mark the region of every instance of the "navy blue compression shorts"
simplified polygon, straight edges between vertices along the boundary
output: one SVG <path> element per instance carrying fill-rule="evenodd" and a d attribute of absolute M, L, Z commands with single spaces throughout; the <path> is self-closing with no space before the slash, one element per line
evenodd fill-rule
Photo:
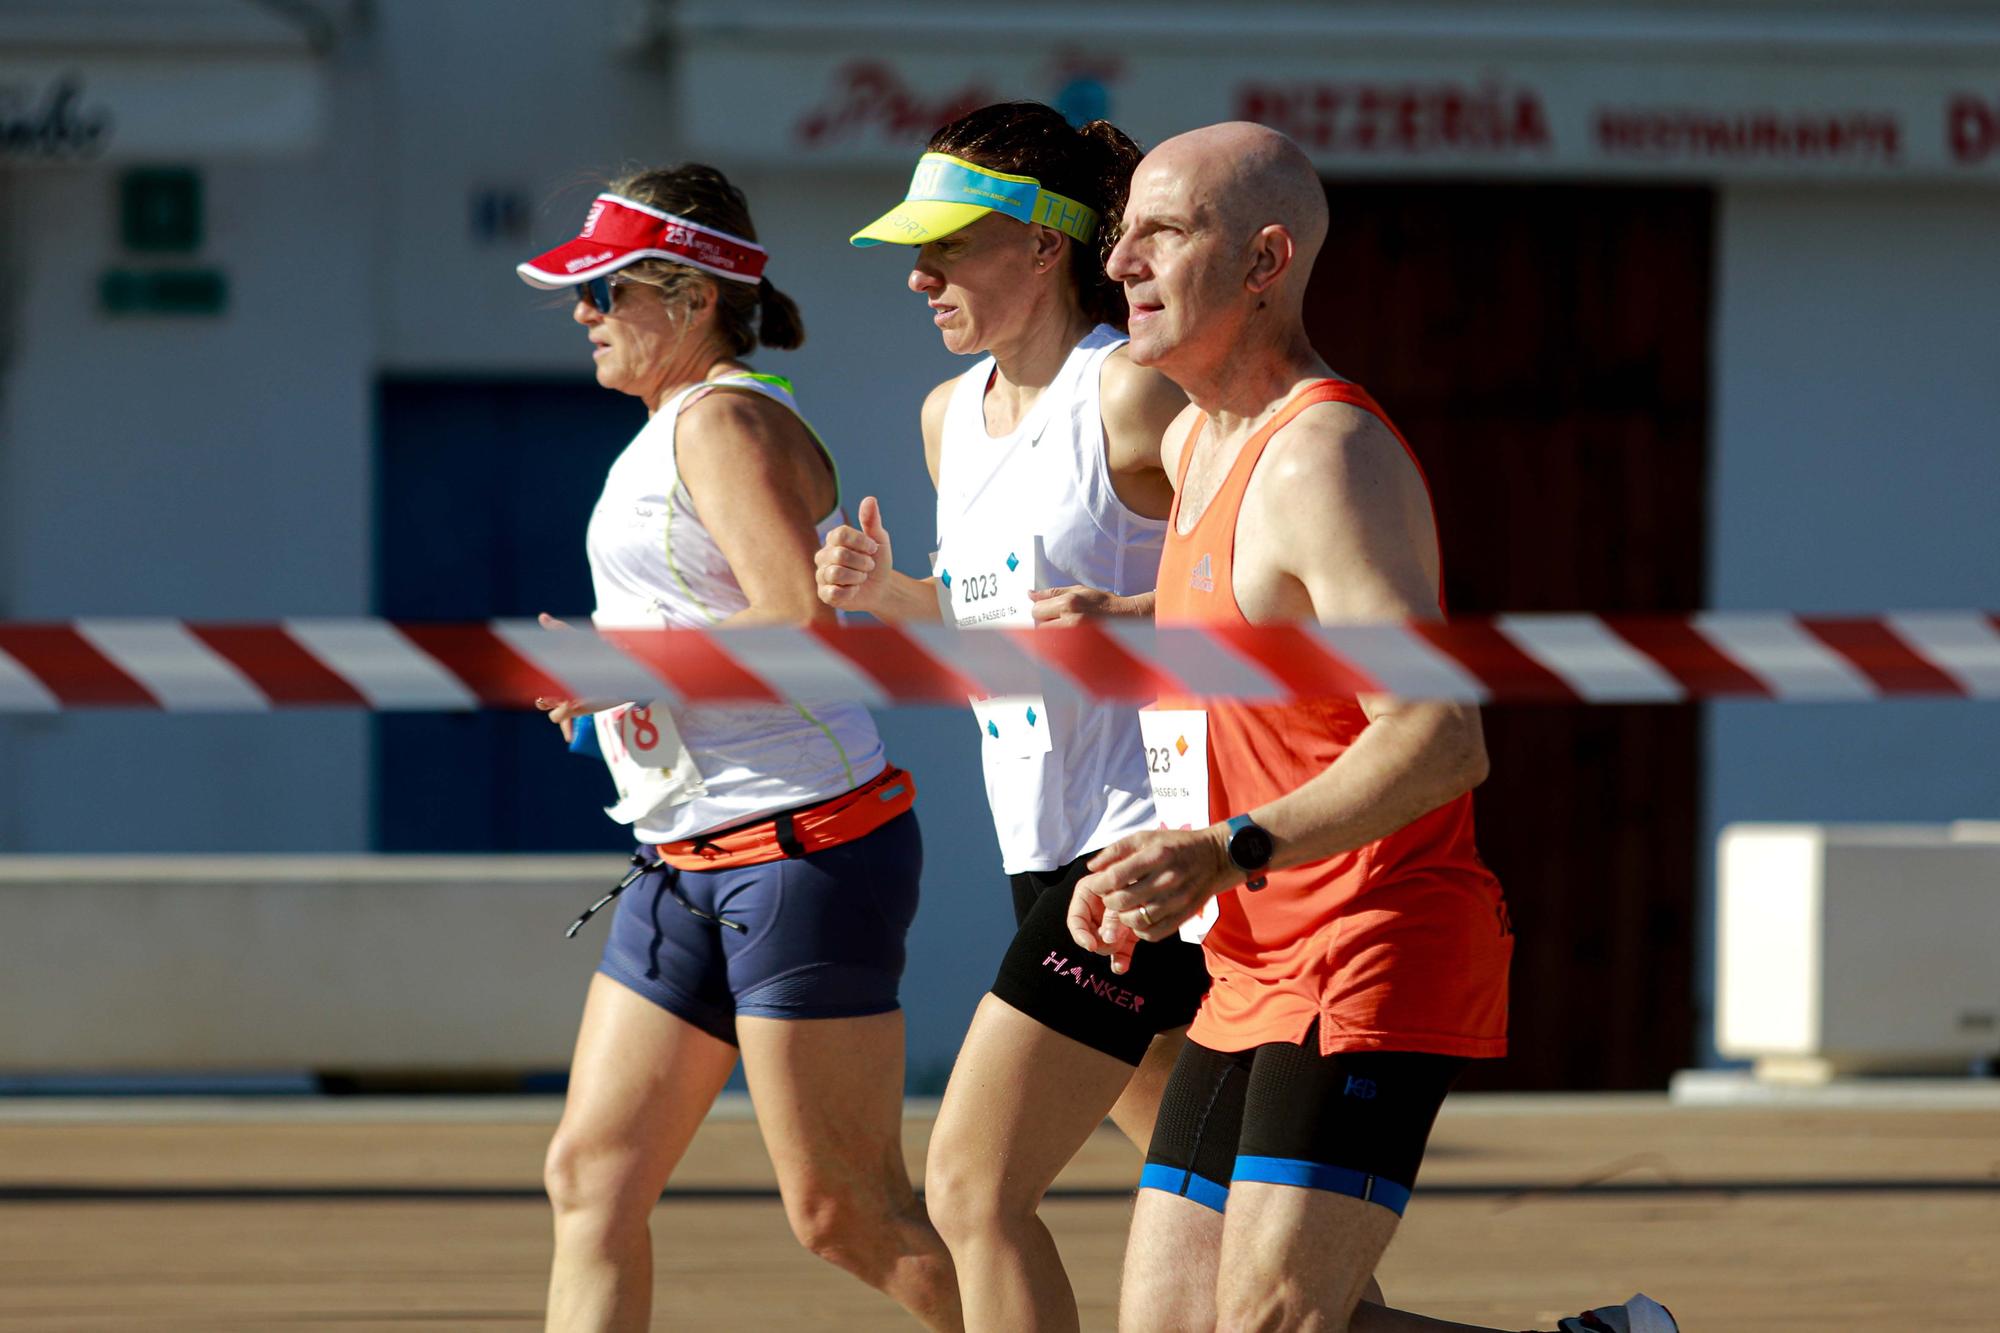
<path fill-rule="evenodd" d="M 720 1040 L 734 1044 L 737 1015 L 791 1020 L 858 1017 L 895 1011 L 906 958 L 905 939 L 917 907 L 923 844 L 914 812 L 906 812 L 859 839 L 800 857 L 717 871 L 688 871 L 662 867 L 640 877 L 619 896 L 599 972 Z M 653 848 L 638 849 L 650 860 Z"/>

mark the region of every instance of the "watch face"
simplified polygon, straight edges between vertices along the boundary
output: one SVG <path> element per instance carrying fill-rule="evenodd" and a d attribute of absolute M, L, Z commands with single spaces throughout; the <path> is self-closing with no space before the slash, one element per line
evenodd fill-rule
<path fill-rule="evenodd" d="M 1234 831 L 1227 845 L 1231 861 L 1240 869 L 1257 870 L 1267 865 L 1273 853 L 1274 843 L 1268 831 L 1253 823 L 1248 823 Z"/>

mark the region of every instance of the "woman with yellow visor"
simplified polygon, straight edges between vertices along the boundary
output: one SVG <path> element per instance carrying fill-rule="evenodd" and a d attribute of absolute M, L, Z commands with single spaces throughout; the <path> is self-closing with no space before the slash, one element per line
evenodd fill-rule
<path fill-rule="evenodd" d="M 817 556 L 821 600 L 890 620 L 952 619 L 961 625 L 1060 623 L 1088 614 L 1149 614 L 1172 489 L 1160 461 L 1161 434 L 1187 402 L 1174 384 L 1126 359 L 1124 292 L 1103 273 L 1139 148 L 1104 120 L 1074 128 L 1052 107 L 1019 101 L 979 109 L 937 131 L 919 163 L 906 200 L 852 239 L 916 247 L 907 285 L 926 302 L 947 350 L 981 359 L 928 395 L 920 415 L 926 461 L 938 494 L 935 569 L 928 580 L 896 572 L 878 502 L 864 498 L 855 525 L 833 530 Z M 1160 1092 L 1208 980 L 1199 947 L 1176 939 L 1141 945 L 1125 974 L 1074 947 L 1064 923 L 1072 888 L 1092 854 L 1126 834 L 1158 826 L 1136 711 L 1058 699 L 1012 698 L 976 702 L 986 785 L 1019 928 L 961 1048 L 931 1141 L 925 1184 L 931 1217 L 952 1252 L 969 1329 L 1076 1328 L 1078 1311 L 1052 1238 L 1036 1214 L 1047 1186 L 1108 1113 L 1139 1147 L 1148 1143 Z"/>

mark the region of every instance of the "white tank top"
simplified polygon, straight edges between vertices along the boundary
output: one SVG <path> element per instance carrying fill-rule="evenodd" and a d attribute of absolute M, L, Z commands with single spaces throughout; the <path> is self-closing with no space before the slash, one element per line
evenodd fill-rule
<path fill-rule="evenodd" d="M 676 419 L 692 394 L 718 387 L 764 395 L 797 414 L 789 383 L 779 377 L 739 372 L 684 389 L 654 414 L 612 465 L 588 526 L 587 551 L 596 597 L 593 623 L 601 627 L 707 627 L 749 606 L 746 597 L 679 478 L 675 445 Z M 841 794 L 879 774 L 886 766 L 882 744 L 870 715 L 859 705 L 806 706 L 791 703 L 740 707 L 676 707 L 670 714 L 701 777 L 702 794 L 640 818 L 634 829 L 644 843 L 674 841 Z M 835 509 L 815 526 L 820 538 L 846 521 L 836 493 Z"/>
<path fill-rule="evenodd" d="M 1100 375 L 1105 360 L 1127 337 L 1101 324 L 1074 348 L 1059 373 L 1011 434 L 995 439 L 986 430 L 983 403 L 996 363 L 985 357 L 958 379 L 945 412 L 939 465 L 937 523 L 940 568 L 951 569 L 954 551 L 1000 542 L 1025 549 L 1039 537 L 1048 585 L 1082 584 L 1126 596 L 1154 589 L 1166 524 L 1134 514 L 1118 499 L 1110 480 L 1100 408 Z M 983 739 L 983 775 L 1007 874 L 1056 869 L 1127 834 L 1157 826 L 1136 709 L 1049 699 L 1049 750 L 1026 757 Z"/>

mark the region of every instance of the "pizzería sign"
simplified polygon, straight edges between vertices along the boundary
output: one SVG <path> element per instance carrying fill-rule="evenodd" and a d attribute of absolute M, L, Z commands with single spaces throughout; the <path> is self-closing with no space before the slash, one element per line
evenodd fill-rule
<path fill-rule="evenodd" d="M 1289 51 L 1183 51 L 1165 43 L 1062 65 L 1037 48 L 996 45 L 906 53 L 893 47 L 793 49 L 777 36 L 752 48 L 697 41 L 680 54 L 685 131 L 696 152 L 793 164 L 908 166 L 934 128 L 971 107 L 1015 96 L 1077 102 L 1082 114 L 1107 116 L 1145 144 L 1217 120 L 1252 120 L 1286 132 L 1330 175 L 1378 176 L 1452 174 L 1699 181 L 1938 181 L 2000 184 L 2000 53 L 1929 60 L 1894 50 L 1790 57 L 1752 49 L 1686 51 L 1637 45 L 1549 54 L 1508 50 L 1471 55 Z"/>

